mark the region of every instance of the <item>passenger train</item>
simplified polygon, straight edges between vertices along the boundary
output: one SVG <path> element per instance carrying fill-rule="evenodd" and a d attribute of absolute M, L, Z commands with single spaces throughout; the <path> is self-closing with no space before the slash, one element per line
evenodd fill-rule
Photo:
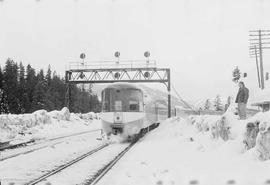
<path fill-rule="evenodd" d="M 102 109 L 101 118 L 103 130 L 109 138 L 111 134 L 116 135 L 120 135 L 122 139 L 127 139 L 135 137 L 146 132 L 150 129 L 157 127 L 161 121 L 167 118 L 167 107 L 160 105 L 154 101 L 146 101 L 146 96 L 142 89 L 135 85 L 128 83 L 121 83 L 117 82 L 107 86 L 102 92 Z"/>

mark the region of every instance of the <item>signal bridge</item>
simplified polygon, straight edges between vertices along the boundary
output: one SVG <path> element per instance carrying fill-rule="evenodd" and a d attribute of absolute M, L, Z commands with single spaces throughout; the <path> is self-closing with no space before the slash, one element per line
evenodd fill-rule
<path fill-rule="evenodd" d="M 162 83 L 166 85 L 168 93 L 168 117 L 171 117 L 171 97 L 170 93 L 171 89 L 170 74 L 170 68 L 156 68 L 156 61 L 152 60 L 137 60 L 121 61 L 108 61 L 78 62 L 71 62 L 68 69 L 65 74 L 66 88 L 66 105 L 69 109 L 70 106 L 71 92 L 70 84 L 82 84 L 107 83 L 122 82 L 137 83 Z"/>
<path fill-rule="evenodd" d="M 82 62 L 70 62 L 69 64 L 69 68 L 70 70 L 81 69 L 96 69 L 111 68 L 115 68 L 119 69 L 124 68 L 156 68 L 156 61 L 152 60 L 146 60 L 148 61 L 142 60 L 130 60 L 122 61 L 122 59 L 120 63 L 120 61 L 100 61 Z"/>

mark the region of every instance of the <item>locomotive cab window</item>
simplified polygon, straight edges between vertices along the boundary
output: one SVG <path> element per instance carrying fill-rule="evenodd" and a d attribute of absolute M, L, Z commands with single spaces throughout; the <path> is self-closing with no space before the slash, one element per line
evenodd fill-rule
<path fill-rule="evenodd" d="M 122 101 L 115 101 L 115 111 L 122 111 Z"/>
<path fill-rule="evenodd" d="M 129 101 L 129 110 L 132 111 L 139 111 L 139 102 L 137 101 Z"/>

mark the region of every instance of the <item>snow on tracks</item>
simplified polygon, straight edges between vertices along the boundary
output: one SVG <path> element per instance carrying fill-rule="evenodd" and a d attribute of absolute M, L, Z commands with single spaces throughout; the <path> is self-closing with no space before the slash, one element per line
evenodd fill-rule
<path fill-rule="evenodd" d="M 34 185 L 45 180 L 50 177 L 58 173 L 74 164 L 78 162 L 91 155 L 92 155 L 97 152 L 108 146 L 110 144 L 105 144 L 101 146 L 76 158 L 61 166 L 57 168 L 52 170 L 38 178 L 28 183 L 25 184 L 30 185 Z"/>
<path fill-rule="evenodd" d="M 17 185 L 26 183 L 41 176 L 45 173 L 65 164 L 69 161 L 90 151 L 96 148 L 102 144 L 102 142 L 95 139 L 101 136 L 99 132 L 92 132 L 92 133 L 80 135 L 73 138 L 66 138 L 65 142 L 61 142 L 57 144 L 29 153 L 25 155 L 20 155 L 16 157 L 2 161 L 0 163 L 0 179 L 3 184 L 7 184 L 13 182 Z"/>
<path fill-rule="evenodd" d="M 109 166 L 110 165 L 112 161 L 116 161 L 115 159 L 124 151 L 130 146 L 130 144 L 124 143 L 113 143 L 108 145 L 108 146 L 97 152 L 88 157 L 85 158 L 62 171 L 46 179 L 47 180 L 39 183 L 40 184 L 65 185 L 84 184 L 88 184 L 98 177 L 99 177 L 100 173 L 103 172 L 104 166 L 107 170 Z"/>
<path fill-rule="evenodd" d="M 8 146 L 2 149 L 7 151 L 2 152 L 0 157 L 0 161 L 1 161 L 15 157 L 17 157 L 17 156 L 30 153 L 44 148 L 53 146 L 62 142 L 66 142 L 66 138 L 75 137 L 81 135 L 88 134 L 94 132 L 98 132 L 102 131 L 99 129 L 95 129 L 97 130 L 93 130 L 85 131 L 81 132 L 67 135 L 59 136 L 60 137 L 50 138 L 48 139 L 35 142 L 34 140 L 29 142 L 21 143 L 13 145 Z M 14 149 L 12 150 L 6 150 L 8 149 Z M 25 147 L 23 148 L 18 148 L 20 147 Z M 31 142 L 31 145 L 27 145 L 30 144 Z"/>

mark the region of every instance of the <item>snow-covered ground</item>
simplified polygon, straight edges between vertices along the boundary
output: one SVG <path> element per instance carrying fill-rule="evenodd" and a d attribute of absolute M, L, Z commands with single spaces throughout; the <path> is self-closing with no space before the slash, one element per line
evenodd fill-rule
<path fill-rule="evenodd" d="M 72 166 L 71 166 L 57 174 L 46 179 L 47 180 L 40 183 L 38 184 L 42 185 L 46 185 L 49 181 L 52 185 L 65 185 L 86 184 L 94 177 L 99 170 L 105 166 L 111 161 L 122 151 L 130 144 L 127 143 L 113 143 L 96 153 L 80 161 Z"/>
<path fill-rule="evenodd" d="M 63 165 L 72 160 L 98 147 L 99 146 L 103 145 L 103 141 L 96 140 L 97 137 L 101 137 L 99 132 L 90 132 L 92 133 L 76 136 L 77 137 L 66 138 L 64 142 L 55 143 L 39 150 L 12 158 L 0 162 L 0 179 L 1 185 L 8 185 L 11 183 L 15 183 L 16 185 L 25 184 L 33 180 L 58 167 Z"/>
<path fill-rule="evenodd" d="M 250 185 L 264 185 L 270 182 L 270 112 L 260 113 L 243 121 L 238 120 L 234 113 L 235 110 L 229 108 L 227 112 L 222 115 L 196 115 L 180 118 L 172 118 L 161 123 L 159 127 L 148 134 L 137 143 L 112 169 L 99 183 L 101 185 L 141 185 L 150 184 L 157 185 L 192 184 L 209 185 L 223 185 L 227 184 Z M 103 142 L 96 140 L 100 133 L 94 133 L 67 139 L 66 142 L 57 143 L 43 149 L 24 155 L 5 160 L 0 162 L 0 177 L 2 184 L 6 184 L 10 182 L 16 182 L 16 184 L 22 184 L 41 175 L 45 172 L 63 164 L 72 159 L 96 147 Z M 121 149 L 125 146 L 121 144 L 114 144 L 115 148 L 111 151 L 104 150 L 105 159 L 99 160 L 101 154 L 94 155 L 89 157 L 60 174 L 51 178 L 46 181 L 54 184 L 69 184 L 85 182 L 84 178 L 89 178 L 103 165 Z M 77 115 L 75 121 L 67 120 L 63 122 L 63 118 L 60 119 L 59 125 L 75 125 L 73 129 L 81 128 L 76 124 L 89 125 L 100 125 L 99 120 L 95 120 L 89 124 L 85 124 Z M 38 133 L 47 132 L 44 128 L 48 124 L 42 124 L 43 128 Z M 56 129 L 55 134 L 59 132 Z"/>
<path fill-rule="evenodd" d="M 143 139 L 125 156 L 120 161 L 102 180 L 99 184 L 124 185 L 152 185 L 172 185 L 180 184 L 186 185 L 190 184 L 211 185 L 223 185 L 227 184 L 250 185 L 262 185 L 270 182 L 270 161 L 267 152 L 270 151 L 268 146 L 270 142 L 268 122 L 270 117 L 270 113 L 259 113 L 245 121 L 239 121 L 234 114 L 229 111 L 222 116 L 191 116 L 187 118 L 171 119 L 164 122 L 155 130 Z M 260 121 L 260 126 L 250 129 L 252 124 L 256 125 Z"/>
<path fill-rule="evenodd" d="M 22 147 L 14 149 L 6 150 L 0 152 L 0 184 L 7 184 L 12 183 L 19 184 L 23 184 L 38 177 L 46 172 L 64 164 L 69 161 L 95 148 L 104 143 L 96 139 L 101 137 L 101 123 L 97 115 L 93 113 L 83 114 L 74 114 L 69 112 L 67 108 L 64 108 L 60 111 L 56 111 L 48 112 L 44 110 L 37 111 L 32 114 L 12 115 L 0 115 L 0 142 L 9 141 L 13 144 L 28 141 L 32 139 L 36 141 L 34 144 L 30 144 L 26 147 Z"/>
<path fill-rule="evenodd" d="M 53 138 L 89 130 L 100 129 L 101 127 L 99 120 L 94 122 L 92 121 L 98 119 L 98 115 L 94 113 L 82 114 L 78 114 L 70 113 L 67 108 L 64 108 L 60 111 L 56 111 L 48 112 L 44 110 L 40 110 L 35 112 L 31 114 L 27 114 L 13 115 L 12 114 L 0 115 L 0 142 L 11 141 L 11 144 L 21 143 L 32 139 L 37 140 Z"/>

